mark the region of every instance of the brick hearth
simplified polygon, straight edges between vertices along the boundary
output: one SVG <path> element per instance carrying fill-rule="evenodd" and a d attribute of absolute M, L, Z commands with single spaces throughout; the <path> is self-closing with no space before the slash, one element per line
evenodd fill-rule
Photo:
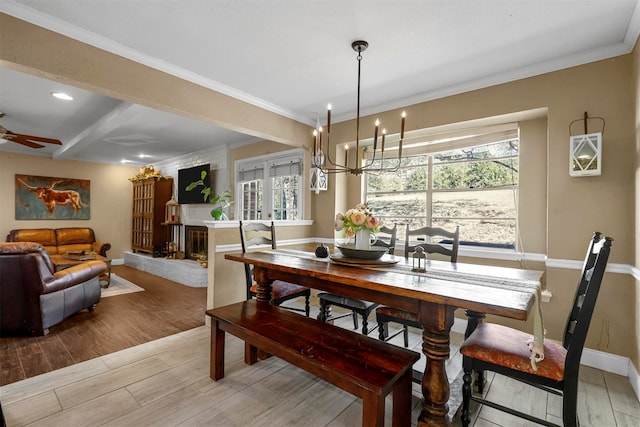
<path fill-rule="evenodd" d="M 196 261 L 184 259 L 182 260 L 177 260 L 162 258 L 154 258 L 149 255 L 130 252 L 125 252 L 124 257 L 124 264 L 131 267 L 192 287 L 207 287 L 208 281 L 208 269 L 203 267 Z"/>

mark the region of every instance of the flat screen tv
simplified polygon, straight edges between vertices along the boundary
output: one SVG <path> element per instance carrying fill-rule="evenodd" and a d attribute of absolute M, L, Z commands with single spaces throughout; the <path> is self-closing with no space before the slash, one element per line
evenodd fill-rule
<path fill-rule="evenodd" d="M 178 203 L 183 204 L 191 204 L 206 203 L 203 198 L 201 191 L 204 187 L 211 187 L 211 176 L 210 163 L 197 166 L 178 170 Z M 203 171 L 207 173 L 204 179 L 204 186 L 199 186 L 190 191 L 186 191 L 186 187 L 191 183 L 200 180 Z"/>

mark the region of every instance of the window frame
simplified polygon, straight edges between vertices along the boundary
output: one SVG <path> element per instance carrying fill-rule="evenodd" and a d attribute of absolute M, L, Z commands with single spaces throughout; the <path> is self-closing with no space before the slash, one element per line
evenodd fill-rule
<path fill-rule="evenodd" d="M 304 151 L 300 148 L 281 152 L 248 158 L 235 161 L 234 168 L 235 183 L 234 187 L 235 201 L 235 218 L 250 221 L 295 221 L 303 219 L 304 209 Z M 275 210 L 273 180 L 270 174 L 270 169 L 274 166 L 280 166 L 299 163 L 299 174 L 285 175 L 280 176 L 298 176 L 295 193 L 297 218 L 291 219 L 274 219 Z M 262 181 L 262 206 L 251 210 L 255 212 L 261 212 L 261 218 L 244 219 L 245 208 L 244 191 L 245 184 L 257 181 Z M 240 180 L 241 173 L 256 170 L 255 179 Z"/>
<path fill-rule="evenodd" d="M 368 179 L 372 175 L 384 175 L 384 173 L 370 173 L 366 171 L 363 175 L 364 197 L 367 202 L 380 195 L 399 194 L 419 194 L 418 200 L 423 198 L 425 205 L 425 211 L 424 216 L 413 216 L 407 219 L 424 219 L 424 226 L 434 226 L 434 216 L 436 221 L 457 220 L 461 223 L 486 219 L 490 217 L 475 218 L 462 216 L 456 217 L 435 215 L 433 203 L 438 193 L 442 194 L 460 192 L 472 194 L 478 192 L 499 190 L 506 187 L 497 186 L 488 188 L 484 187 L 477 188 L 447 189 L 434 188 L 434 168 L 442 164 L 469 163 L 483 161 L 483 159 L 456 159 L 449 162 L 440 162 L 435 159 L 438 154 L 462 148 L 480 147 L 501 142 L 516 140 L 518 144 L 517 154 L 505 158 L 511 159 L 515 157 L 518 167 L 515 184 L 508 185 L 508 189 L 514 193 L 514 217 L 499 217 L 499 221 L 504 222 L 511 221 L 516 225 L 512 238 L 513 242 L 498 243 L 489 241 L 478 241 L 466 239 L 461 239 L 460 244 L 471 247 L 514 250 L 518 248 L 519 234 L 519 208 L 521 161 L 520 138 L 518 126 L 515 126 L 515 138 L 512 131 L 511 137 L 505 139 L 502 134 L 495 134 L 495 141 L 487 140 L 491 138 L 489 134 L 482 135 L 472 143 L 473 138 L 463 144 L 455 140 L 450 143 L 442 143 L 437 145 L 437 150 L 431 145 L 421 142 L 415 145 L 425 146 L 424 150 L 414 148 L 409 156 L 404 157 L 426 156 L 427 160 L 423 166 L 408 165 L 401 168 L 407 170 L 418 168 L 426 168 L 426 188 L 422 190 L 408 189 L 380 191 L 370 191 Z M 402 241 L 404 233 L 404 227 L 400 232 Z M 494 159 L 503 160 L 505 156 L 499 156 Z M 408 222 L 397 222 L 403 225 Z M 494 161 L 493 157 L 486 161 Z"/>

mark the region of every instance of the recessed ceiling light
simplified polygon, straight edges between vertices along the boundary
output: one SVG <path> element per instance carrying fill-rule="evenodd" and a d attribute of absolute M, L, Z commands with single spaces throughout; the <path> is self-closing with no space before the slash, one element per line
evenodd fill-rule
<path fill-rule="evenodd" d="M 70 101 L 74 99 L 73 97 L 65 93 L 61 92 L 52 92 L 51 95 L 56 98 L 67 101 Z"/>
<path fill-rule="evenodd" d="M 145 154 L 139 154 L 138 157 L 142 159 L 144 158 L 148 158 L 152 156 L 151 155 Z"/>
<path fill-rule="evenodd" d="M 122 164 L 131 163 L 133 162 L 131 161 L 126 159 L 122 159 L 121 162 Z"/>

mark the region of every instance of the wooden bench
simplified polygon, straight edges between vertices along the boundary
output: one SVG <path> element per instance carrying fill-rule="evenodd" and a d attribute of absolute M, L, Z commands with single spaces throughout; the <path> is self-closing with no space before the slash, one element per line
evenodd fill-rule
<path fill-rule="evenodd" d="M 205 311 L 212 318 L 210 375 L 213 380 L 224 378 L 224 357 L 225 331 L 245 341 L 245 363 L 250 364 L 257 362 L 258 349 L 288 362 L 362 399 L 363 403 L 363 427 L 382 427 L 384 422 L 385 397 L 393 391 L 393 427 L 403 427 L 411 425 L 411 385 L 412 365 L 421 357 L 418 353 L 299 315 L 264 302 L 251 300 Z"/>

